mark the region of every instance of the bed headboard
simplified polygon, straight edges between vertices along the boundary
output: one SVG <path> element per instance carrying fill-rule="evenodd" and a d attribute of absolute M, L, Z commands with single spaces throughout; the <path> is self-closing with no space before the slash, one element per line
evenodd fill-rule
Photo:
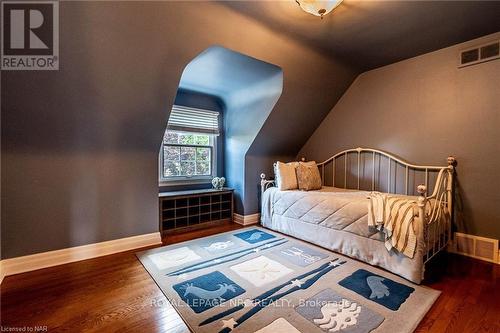
<path fill-rule="evenodd" d="M 454 157 L 448 157 L 446 166 L 415 165 L 386 152 L 376 149 L 359 147 L 342 151 L 317 164 L 321 175 L 323 186 L 332 186 L 355 189 L 410 195 L 417 194 L 419 185 L 424 185 L 426 197 L 428 191 L 435 194 L 437 188 L 438 180 L 448 182 L 447 176 L 452 173 L 456 162 Z"/>
<path fill-rule="evenodd" d="M 375 149 L 358 147 L 358 148 L 344 150 L 317 164 L 321 175 L 323 186 L 332 185 L 338 187 L 410 195 L 419 194 L 417 203 L 419 208 L 418 218 L 424 226 L 424 231 L 428 249 L 433 251 L 426 254 L 428 260 L 438 251 L 445 246 L 451 238 L 451 224 L 453 213 L 454 179 L 456 160 L 453 156 L 447 157 L 447 166 L 415 165 L 386 152 Z M 430 243 L 429 232 L 434 234 L 434 240 L 438 237 L 438 244 L 436 252 L 436 242 Z M 444 213 L 442 206 L 447 212 L 446 223 L 434 223 L 441 221 Z M 446 235 L 443 241 L 442 235 Z"/>
<path fill-rule="evenodd" d="M 435 255 L 438 251 L 447 246 L 448 242 L 451 238 L 451 223 L 453 215 L 453 185 L 456 161 L 452 156 L 447 157 L 447 166 L 416 165 L 405 161 L 391 154 L 376 149 L 366 148 L 355 148 L 342 151 L 317 164 L 322 180 L 322 185 L 398 194 L 412 195 L 419 194 L 416 202 L 418 206 L 417 222 L 424 227 L 416 229 L 423 232 L 427 250 L 425 257 L 427 261 Z M 261 174 L 261 190 L 263 195 L 267 188 L 274 185 L 274 180 L 267 180 L 265 174 Z"/>
<path fill-rule="evenodd" d="M 341 188 L 356 189 L 389 193 L 411 195 L 420 195 L 427 199 L 435 198 L 444 203 L 451 203 L 452 199 L 453 178 L 456 161 L 452 156 L 447 157 L 447 166 L 418 165 L 407 162 L 402 159 L 391 154 L 377 149 L 359 147 L 342 151 L 317 164 L 321 175 L 323 186 L 333 186 Z M 262 173 L 261 186 L 263 191 L 274 184 L 273 180 L 266 180 L 266 176 Z M 452 205 L 448 205 L 450 210 Z"/>

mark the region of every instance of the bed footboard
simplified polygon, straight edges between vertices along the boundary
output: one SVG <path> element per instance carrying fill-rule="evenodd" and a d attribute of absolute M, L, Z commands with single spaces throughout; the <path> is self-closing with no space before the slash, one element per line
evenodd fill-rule
<path fill-rule="evenodd" d="M 420 195 L 418 201 L 419 211 L 419 215 L 418 219 L 423 227 L 426 250 L 423 260 L 425 264 L 440 251 L 446 248 L 451 238 L 451 227 L 453 212 L 453 184 L 456 161 L 454 157 L 447 157 L 448 167 L 442 168 L 438 174 L 434 188 L 433 194 L 427 197 L 425 195 L 427 188 L 423 185 L 419 185 L 418 190 Z"/>

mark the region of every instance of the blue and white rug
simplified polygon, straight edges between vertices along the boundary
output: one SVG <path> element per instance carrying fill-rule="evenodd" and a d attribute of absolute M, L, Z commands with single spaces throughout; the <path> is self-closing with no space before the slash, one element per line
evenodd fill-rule
<path fill-rule="evenodd" d="M 137 253 L 139 259 L 191 330 L 195 332 L 243 332 L 274 333 L 369 332 L 412 332 L 439 295 L 438 291 L 414 284 L 385 271 L 296 239 L 258 227 L 244 229 Z"/>

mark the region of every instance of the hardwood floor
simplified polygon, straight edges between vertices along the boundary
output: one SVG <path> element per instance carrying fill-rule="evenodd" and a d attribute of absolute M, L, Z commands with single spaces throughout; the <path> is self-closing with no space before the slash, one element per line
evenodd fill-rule
<path fill-rule="evenodd" d="M 28 327 L 47 326 L 48 332 L 166 332 L 173 333 L 188 332 L 187 328 L 151 278 L 134 255 L 137 250 L 6 277 L 1 286 L 1 313 L 0 322 L 4 332 L 6 327 Z M 500 273 L 500 266 L 452 254 L 442 253 L 429 268 L 429 279 L 423 284 L 442 291 L 440 297 L 417 328 L 416 332 L 500 332 L 500 291 L 498 284 Z M 175 243 L 216 233 L 237 229 L 238 225 L 233 224 L 169 237 L 163 241 L 167 244 Z"/>

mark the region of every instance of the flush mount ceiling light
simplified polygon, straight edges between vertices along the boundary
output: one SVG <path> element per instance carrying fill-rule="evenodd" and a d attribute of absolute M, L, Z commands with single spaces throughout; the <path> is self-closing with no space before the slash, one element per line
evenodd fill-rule
<path fill-rule="evenodd" d="M 295 0 L 296 2 L 304 11 L 313 15 L 321 17 L 323 20 L 323 16 L 327 14 L 337 7 L 343 0 L 322 0 L 324 1 L 318 0 Z"/>

